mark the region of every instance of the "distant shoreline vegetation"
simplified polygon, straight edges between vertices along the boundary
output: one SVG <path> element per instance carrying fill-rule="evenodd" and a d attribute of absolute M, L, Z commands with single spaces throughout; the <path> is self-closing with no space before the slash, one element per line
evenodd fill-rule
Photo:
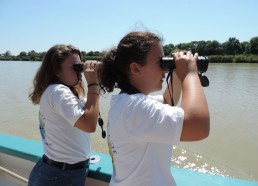
<path fill-rule="evenodd" d="M 211 63 L 258 63 L 258 55 L 210 55 L 212 56 L 208 56 L 210 64 Z M 7 58 L 2 56 L 0 56 L 0 61 L 28 61 L 35 62 L 42 61 L 43 58 L 36 58 L 30 59 L 32 58 L 28 57 L 22 59 L 15 56 L 14 57 L 12 56 Z M 100 61 L 102 58 L 102 56 L 88 56 L 82 59 L 84 60 L 81 61 L 92 60 L 96 60 Z"/>
<path fill-rule="evenodd" d="M 190 50 L 194 53 L 197 52 L 201 56 L 208 56 L 211 63 L 258 63 L 258 36 L 250 39 L 250 41 L 241 42 L 237 39 L 231 36 L 227 41 L 223 43 L 219 43 L 219 42 L 215 40 L 211 41 L 212 40 L 206 41 L 193 41 L 189 43 L 181 43 L 176 45 L 168 44 L 163 46 L 164 51 L 164 55 L 167 56 L 171 55 L 171 51 L 180 50 Z M 46 52 L 37 52 L 33 50 L 28 52 L 21 51 L 17 56 L 11 54 L 9 50 L 4 53 L 0 55 L 0 61 L 42 61 L 44 56 Z M 105 53 L 105 51 L 100 52 L 98 51 L 91 51 L 89 52 L 81 51 L 82 57 L 82 61 L 89 60 L 101 60 Z"/>

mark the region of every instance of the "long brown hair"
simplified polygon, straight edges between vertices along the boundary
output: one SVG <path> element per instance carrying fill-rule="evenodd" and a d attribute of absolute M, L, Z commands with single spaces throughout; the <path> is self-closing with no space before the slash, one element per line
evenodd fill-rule
<path fill-rule="evenodd" d="M 31 100 L 33 104 L 39 104 L 40 100 L 41 97 L 43 93 L 49 85 L 57 83 L 60 83 L 59 78 L 56 76 L 60 69 L 61 69 L 61 65 L 65 60 L 66 58 L 72 54 L 78 54 L 81 60 L 81 55 L 80 50 L 71 45 L 67 45 L 59 44 L 60 45 L 55 45 L 48 50 L 44 57 L 43 61 L 36 74 L 33 81 L 33 89 L 29 95 L 29 97 Z M 82 95 L 84 95 L 84 89 L 83 84 L 80 80 L 77 85 L 73 87 L 69 87 L 73 93 L 77 96 Z"/>

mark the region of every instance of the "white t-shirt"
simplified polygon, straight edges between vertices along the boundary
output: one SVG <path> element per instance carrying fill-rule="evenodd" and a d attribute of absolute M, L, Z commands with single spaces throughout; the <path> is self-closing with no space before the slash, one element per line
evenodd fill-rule
<path fill-rule="evenodd" d="M 110 184 L 112 186 L 146 186 L 157 186 L 176 185 L 171 173 L 171 167 L 172 145 L 175 145 L 179 143 L 181 135 L 183 123 L 184 113 L 182 109 L 178 107 L 172 107 L 166 104 L 163 104 L 163 96 L 148 96 L 141 94 L 137 94 L 129 95 L 125 93 L 112 96 L 108 120 L 108 138 L 109 148 L 113 163 L 113 167 L 114 169 Z"/>
<path fill-rule="evenodd" d="M 42 138 L 44 149 L 44 154 L 55 161 L 64 162 L 72 164 L 82 161 L 86 160 L 90 151 L 90 134 L 83 131 L 75 127 L 74 126 L 75 122 L 84 114 L 84 107 L 85 103 L 74 95 L 68 87 L 61 84 L 52 84 L 46 89 L 41 97 L 40 102 L 39 116 L 40 126 L 40 130 Z"/>

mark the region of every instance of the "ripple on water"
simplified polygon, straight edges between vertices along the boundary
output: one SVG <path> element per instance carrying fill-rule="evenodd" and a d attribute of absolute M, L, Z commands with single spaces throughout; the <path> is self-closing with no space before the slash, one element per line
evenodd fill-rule
<path fill-rule="evenodd" d="M 171 160 L 172 164 L 174 167 L 183 168 L 190 170 L 206 173 L 230 177 L 236 177 L 236 171 L 230 168 L 225 165 L 221 164 L 201 155 L 192 152 L 186 149 L 177 146 L 173 146 L 173 155 Z M 241 178 L 241 175 L 239 175 L 238 178 Z"/>

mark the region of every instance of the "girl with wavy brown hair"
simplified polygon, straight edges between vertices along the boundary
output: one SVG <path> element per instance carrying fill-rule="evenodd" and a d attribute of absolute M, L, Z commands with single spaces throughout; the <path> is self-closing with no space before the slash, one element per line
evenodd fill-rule
<path fill-rule="evenodd" d="M 85 184 L 85 180 L 88 173 L 89 163 L 90 141 L 90 134 L 96 130 L 96 126 L 99 110 L 99 92 L 98 73 L 99 63 L 96 61 L 87 61 L 81 64 L 81 55 L 80 50 L 70 45 L 61 45 L 52 46 L 46 53 L 42 63 L 35 76 L 33 83 L 33 89 L 29 96 L 33 104 L 39 104 L 39 126 L 43 144 L 44 154 L 42 158 L 35 165 L 29 177 L 29 186 L 64 185 L 72 185 L 81 186 Z M 88 85 L 87 93 L 85 98 L 85 91 L 82 80 L 82 74 L 83 72 Z"/>

